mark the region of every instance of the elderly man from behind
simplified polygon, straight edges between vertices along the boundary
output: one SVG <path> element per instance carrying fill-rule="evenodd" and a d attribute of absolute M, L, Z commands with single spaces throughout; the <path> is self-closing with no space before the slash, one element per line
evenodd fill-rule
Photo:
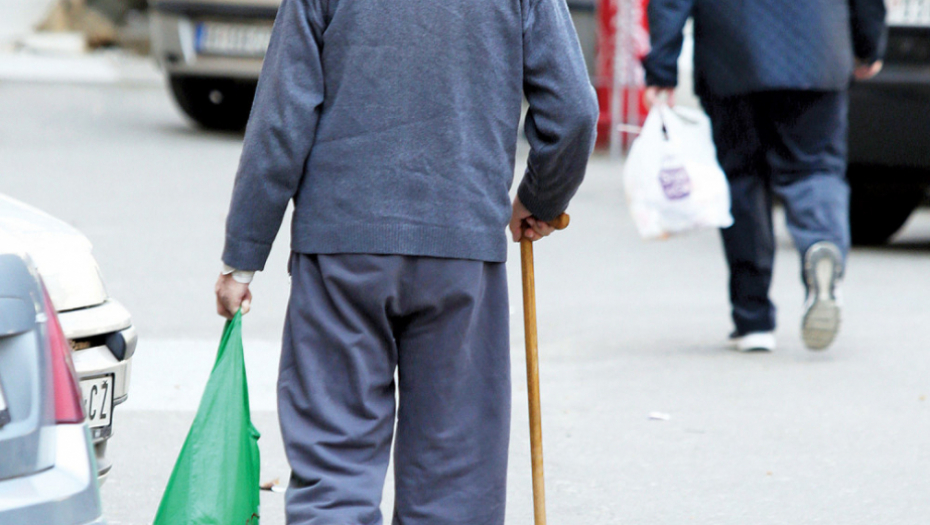
<path fill-rule="evenodd" d="M 543 238 L 553 230 L 546 222 L 562 214 L 582 180 L 593 145 L 598 107 L 564 0 L 283 0 L 259 83 L 233 193 L 222 259 L 226 267 L 216 286 L 218 312 L 227 318 L 252 299 L 247 284 L 252 272 L 263 269 L 289 200 L 295 204 L 291 230 L 291 295 L 286 315 L 278 387 L 279 420 L 292 473 L 286 495 L 286 518 L 291 525 L 381 525 L 380 500 L 393 443 L 395 486 L 394 525 L 503 525 L 510 421 L 509 313 L 505 267 L 508 223 L 514 240 Z M 512 206 L 509 198 L 524 94 L 529 104 L 525 129 L 530 148 L 528 164 Z"/>

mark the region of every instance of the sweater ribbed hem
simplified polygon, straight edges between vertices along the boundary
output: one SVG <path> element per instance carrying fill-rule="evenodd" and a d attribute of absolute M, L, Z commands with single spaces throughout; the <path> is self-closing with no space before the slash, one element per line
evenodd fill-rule
<path fill-rule="evenodd" d="M 503 226 L 498 230 L 471 229 L 404 224 L 396 225 L 375 225 L 369 224 L 347 225 L 337 225 L 293 223 L 291 249 L 297 253 L 316 254 L 358 253 L 382 255 L 404 255 L 475 260 L 487 262 L 507 262 L 507 240 Z"/>
<path fill-rule="evenodd" d="M 239 239 L 227 233 L 226 240 L 223 253 L 221 258 L 223 263 L 237 270 L 244 271 L 263 271 L 265 263 L 271 251 L 271 244 L 261 243 L 247 240 Z"/>

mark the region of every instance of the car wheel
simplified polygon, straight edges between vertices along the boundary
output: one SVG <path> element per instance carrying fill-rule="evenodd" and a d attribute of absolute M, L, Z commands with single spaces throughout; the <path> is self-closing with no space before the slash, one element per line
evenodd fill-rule
<path fill-rule="evenodd" d="M 917 183 L 879 183 L 874 181 L 885 179 L 881 173 L 872 172 L 871 177 L 867 179 L 862 172 L 851 167 L 850 172 L 851 195 L 850 200 L 850 226 L 853 245 L 878 245 L 886 243 L 904 224 L 912 213 L 925 197 L 927 189 L 926 185 Z"/>
<path fill-rule="evenodd" d="M 239 131 L 244 128 L 248 120 L 257 84 L 256 80 L 246 80 L 222 78 L 179 76 L 172 76 L 169 82 L 174 97 L 181 109 L 192 119 L 200 125 L 209 129 L 229 131 Z"/>

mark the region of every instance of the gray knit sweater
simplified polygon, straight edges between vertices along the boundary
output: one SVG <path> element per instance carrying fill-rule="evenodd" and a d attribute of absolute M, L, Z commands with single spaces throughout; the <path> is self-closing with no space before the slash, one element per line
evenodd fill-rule
<path fill-rule="evenodd" d="M 522 202 L 538 218 L 549 221 L 564 211 L 580 183 L 594 142 L 597 105 L 565 0 L 284 0 L 278 13 L 247 130 L 226 227 L 224 263 L 241 270 L 262 270 L 289 201 L 293 198 L 292 250 L 303 253 L 353 253 L 414 255 L 502 262 L 507 254 L 505 229 L 511 215 L 508 194 L 512 182 L 523 95 L 530 105 L 524 129 L 531 148 L 526 172 L 517 192 Z"/>

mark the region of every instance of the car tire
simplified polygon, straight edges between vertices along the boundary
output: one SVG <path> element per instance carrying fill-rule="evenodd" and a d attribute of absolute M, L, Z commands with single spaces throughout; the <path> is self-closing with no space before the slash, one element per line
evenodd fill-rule
<path fill-rule="evenodd" d="M 859 246 L 871 246 L 885 244 L 904 224 L 915 209 L 919 206 L 926 196 L 927 185 L 919 183 L 890 183 L 874 182 L 887 178 L 873 168 L 870 175 L 866 175 L 862 170 L 850 167 L 850 224 L 852 243 Z"/>
<path fill-rule="evenodd" d="M 171 90 L 176 101 L 185 114 L 201 126 L 208 129 L 226 131 L 242 131 L 248 120 L 257 84 L 257 80 L 249 80 L 225 78 L 182 76 L 172 76 L 169 80 Z"/>

